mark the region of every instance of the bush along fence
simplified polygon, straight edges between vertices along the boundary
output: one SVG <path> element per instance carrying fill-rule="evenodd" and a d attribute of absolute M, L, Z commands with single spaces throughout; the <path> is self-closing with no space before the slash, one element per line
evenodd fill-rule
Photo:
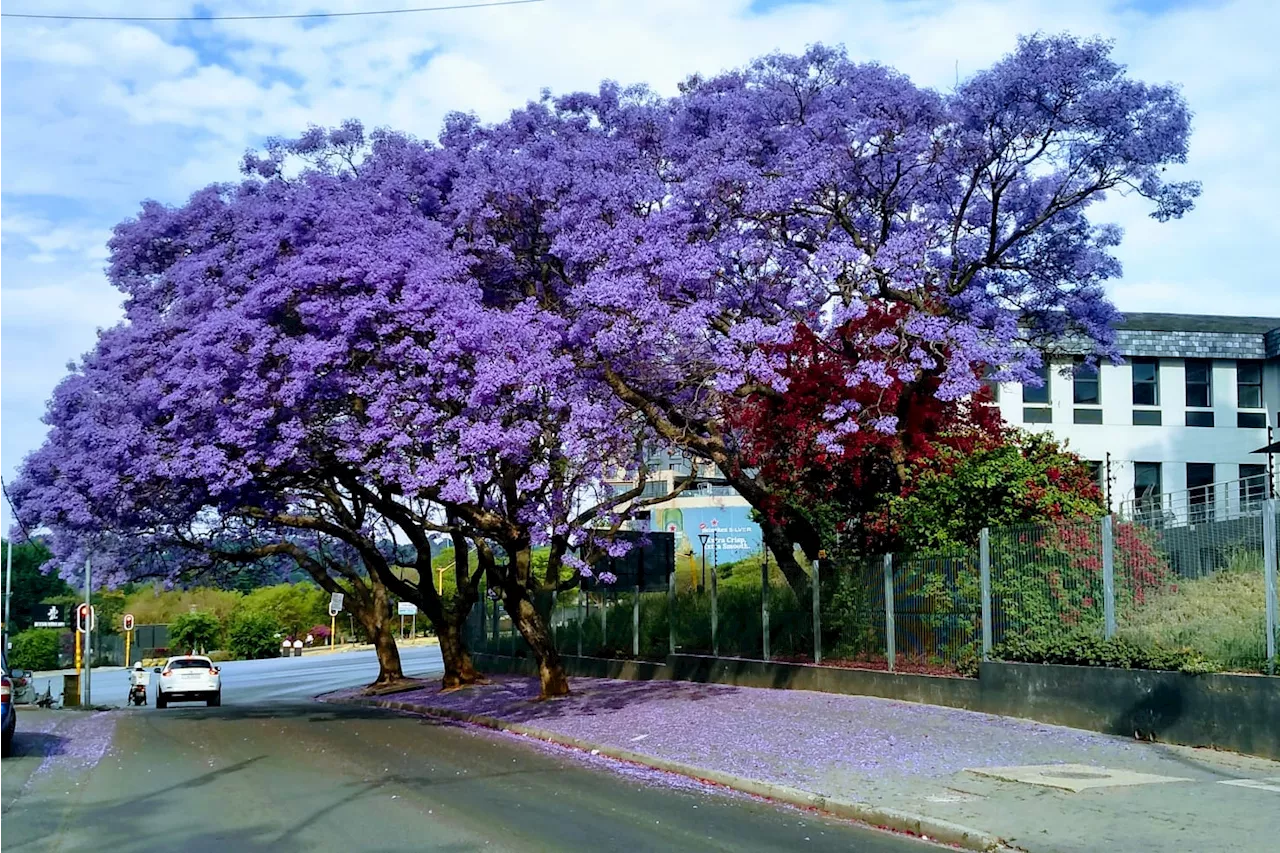
<path fill-rule="evenodd" d="M 814 562 L 803 589 L 795 590 L 770 573 L 767 559 L 711 569 L 707 586 L 678 588 L 674 571 L 660 592 L 590 586 L 542 602 L 562 654 L 619 659 L 660 660 L 676 654 L 829 665 L 940 675 L 975 675 L 982 660 L 1105 666 L 1200 673 L 1218 671 L 1275 674 L 1278 626 L 1277 587 L 1277 531 L 1280 509 L 1275 499 L 1253 503 L 1233 517 L 1176 525 L 1120 516 L 983 530 L 976 547 L 948 553 L 896 554 L 851 558 L 838 553 Z M 469 634 L 473 649 L 499 654 L 528 652 L 497 601 L 473 610 Z"/>

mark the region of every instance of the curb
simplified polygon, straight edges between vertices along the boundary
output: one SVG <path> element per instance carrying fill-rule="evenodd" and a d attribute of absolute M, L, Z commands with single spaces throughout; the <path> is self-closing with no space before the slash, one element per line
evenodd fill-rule
<path fill-rule="evenodd" d="M 522 724 L 484 715 L 397 701 L 368 698 L 350 698 L 335 701 L 446 718 L 529 737 L 567 747 L 688 777 L 765 799 L 803 808 L 814 809 L 839 817 L 982 853 L 1010 849 L 992 834 L 948 821 L 895 809 L 833 798 L 803 790 L 753 779 L 709 768 L 703 768 L 615 747 L 601 745 Z"/>

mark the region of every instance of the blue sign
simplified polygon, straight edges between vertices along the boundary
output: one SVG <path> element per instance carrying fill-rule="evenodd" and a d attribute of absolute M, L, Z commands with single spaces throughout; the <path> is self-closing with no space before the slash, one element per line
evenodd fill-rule
<path fill-rule="evenodd" d="M 762 535 L 759 525 L 750 519 L 751 508 L 747 506 L 671 508 L 656 510 L 655 529 L 676 533 L 676 557 L 695 557 L 700 560 L 703 547 L 699 534 L 708 536 L 705 547 L 708 564 L 723 564 L 736 562 L 760 553 L 762 546 Z"/>

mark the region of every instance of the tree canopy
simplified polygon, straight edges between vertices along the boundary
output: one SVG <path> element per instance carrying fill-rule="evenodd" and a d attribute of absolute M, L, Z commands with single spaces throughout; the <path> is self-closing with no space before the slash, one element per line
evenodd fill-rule
<path fill-rule="evenodd" d="M 771 466 L 754 464 L 751 407 L 801 411 L 816 398 L 793 363 L 802 356 L 831 383 L 804 446 L 838 458 L 877 434 L 908 450 L 902 435 L 963 414 L 982 377 L 1032 382 L 1046 352 L 1063 346 L 1097 360 L 1111 356 L 1113 310 L 1102 285 L 1117 274 L 1118 229 L 1086 215 L 1110 191 L 1149 198 L 1158 220 L 1188 211 L 1199 186 L 1166 180 L 1164 169 L 1185 159 L 1190 115 L 1176 88 L 1132 81 L 1101 41 L 1038 35 L 949 93 L 929 91 L 887 67 L 853 62 L 839 49 L 816 45 L 800 55 L 774 54 L 713 78 L 691 77 L 672 98 L 607 82 L 595 92 L 543 97 L 494 125 L 454 114 L 435 144 L 353 122 L 270 143 L 245 158 L 241 182 L 209 186 L 178 207 L 149 202 L 112 237 L 109 279 L 125 295 L 125 322 L 107 331 L 53 394 L 48 441 L 26 461 L 14 492 L 25 524 L 50 529 L 54 562 L 68 566 L 92 552 L 108 582 L 179 572 L 190 560 L 294 560 L 328 590 L 347 588 L 374 620 L 389 592 L 415 599 L 440 632 L 450 678 L 471 676 L 456 634 L 486 577 L 540 660 L 544 694 L 568 690 L 536 598 L 589 571 L 583 553 L 626 548 L 609 537 L 641 506 L 641 488 L 618 494 L 607 485 L 620 471 L 644 482 L 643 444 L 661 440 L 716 464 L 762 515 L 766 540 L 793 583 L 802 578 L 791 543 L 816 549 L 822 532 L 783 492 Z M 444 601 L 433 582 L 431 536 L 442 534 L 455 546 L 455 595 Z M 546 573 L 533 572 L 532 549 L 548 547 Z M 408 561 L 418 571 L 413 585 L 392 569 Z M 414 546 L 408 559 L 387 538 Z M 889 471 L 904 461 L 889 447 Z"/>

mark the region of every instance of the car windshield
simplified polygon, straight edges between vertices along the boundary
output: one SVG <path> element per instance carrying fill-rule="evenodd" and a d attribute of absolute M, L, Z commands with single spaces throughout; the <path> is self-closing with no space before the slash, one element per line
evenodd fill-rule
<path fill-rule="evenodd" d="M 183 658 L 172 660 L 169 664 L 169 669 L 194 668 L 208 669 L 213 667 L 210 659 L 201 658 Z"/>

